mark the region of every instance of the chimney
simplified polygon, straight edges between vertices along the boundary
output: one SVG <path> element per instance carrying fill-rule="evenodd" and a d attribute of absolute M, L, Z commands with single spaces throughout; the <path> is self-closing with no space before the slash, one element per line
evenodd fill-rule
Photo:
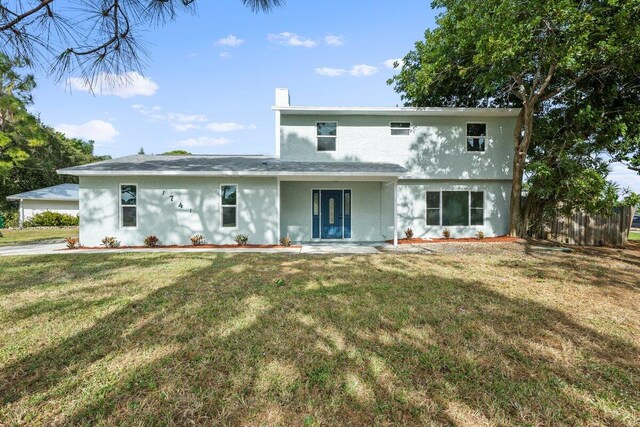
<path fill-rule="evenodd" d="M 290 106 L 290 99 L 289 90 L 286 88 L 276 88 L 275 91 L 275 106 L 278 107 L 286 107 Z"/>

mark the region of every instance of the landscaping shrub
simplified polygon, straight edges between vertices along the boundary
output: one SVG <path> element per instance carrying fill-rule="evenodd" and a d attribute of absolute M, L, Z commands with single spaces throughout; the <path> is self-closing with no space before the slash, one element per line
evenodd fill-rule
<path fill-rule="evenodd" d="M 15 228 L 19 227 L 19 212 L 15 211 L 3 211 L 5 212 L 0 212 L 0 216 L 2 216 L 4 220 L 4 224 L 3 226 L 7 228 Z"/>
<path fill-rule="evenodd" d="M 193 246 L 199 246 L 204 244 L 205 240 L 204 236 L 200 234 L 193 235 L 190 239 Z"/>
<path fill-rule="evenodd" d="M 158 245 L 159 241 L 158 237 L 157 237 L 154 235 L 149 235 L 151 236 L 147 236 L 144 240 L 144 245 L 148 247 L 155 247 Z"/>
<path fill-rule="evenodd" d="M 113 248 L 118 247 L 120 246 L 120 242 L 114 237 L 110 236 L 106 236 L 101 240 L 102 245 L 106 247 L 107 248 Z"/>
<path fill-rule="evenodd" d="M 75 237 L 69 237 L 65 238 L 66 245 L 68 249 L 74 249 L 79 247 L 79 238 Z"/>
<path fill-rule="evenodd" d="M 281 237 L 280 242 L 281 246 L 290 247 L 292 243 L 290 238 L 287 236 L 282 238 Z"/>
<path fill-rule="evenodd" d="M 447 239 L 449 239 L 451 234 L 450 235 L 450 230 L 448 229 L 444 229 L 442 233 L 444 238 Z"/>
<path fill-rule="evenodd" d="M 79 226 L 79 217 L 62 213 L 49 211 L 44 211 L 36 214 L 24 221 L 23 227 L 49 227 L 72 226 Z"/>
<path fill-rule="evenodd" d="M 404 231 L 406 238 L 407 239 L 412 239 L 414 234 L 412 228 L 408 228 Z"/>
<path fill-rule="evenodd" d="M 479 241 L 480 240 L 484 239 L 485 236 L 483 231 L 479 231 L 476 233 L 476 237 Z"/>
<path fill-rule="evenodd" d="M 236 243 L 240 246 L 243 246 L 247 244 L 249 239 L 249 236 L 245 234 L 238 234 L 234 239 Z"/>

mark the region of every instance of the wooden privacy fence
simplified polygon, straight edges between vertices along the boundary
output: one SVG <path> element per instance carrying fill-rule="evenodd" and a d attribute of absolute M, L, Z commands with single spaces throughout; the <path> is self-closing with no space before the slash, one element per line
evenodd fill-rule
<path fill-rule="evenodd" d="M 631 224 L 635 209 L 630 207 L 615 208 L 611 215 L 591 215 L 580 212 L 576 212 L 569 216 L 558 217 L 547 229 L 547 235 L 548 239 L 567 244 L 591 246 L 600 246 L 604 245 L 609 246 L 622 247 L 626 245 Z"/>

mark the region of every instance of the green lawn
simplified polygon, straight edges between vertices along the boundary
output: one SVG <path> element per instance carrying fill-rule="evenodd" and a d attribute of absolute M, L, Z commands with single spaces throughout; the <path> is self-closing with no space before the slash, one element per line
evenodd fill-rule
<path fill-rule="evenodd" d="M 630 232 L 629 235 L 628 239 L 631 240 L 636 241 L 640 241 L 640 232 Z"/>
<path fill-rule="evenodd" d="M 0 246 L 18 245 L 22 244 L 37 243 L 41 243 L 47 241 L 62 241 L 67 237 L 78 237 L 78 227 L 72 227 L 70 228 L 31 229 L 30 228 L 9 230 L 7 229 L 0 229 L 0 231 L 4 237 L 0 237 Z"/>
<path fill-rule="evenodd" d="M 632 244 L 632 250 L 592 249 L 575 253 L 525 252 L 521 245 L 476 243 L 472 253 L 434 255 L 304 256 L 200 253 L 174 254 L 110 253 L 0 258 L 0 425 L 272 425 L 639 425 L 640 413 L 640 245 Z"/>

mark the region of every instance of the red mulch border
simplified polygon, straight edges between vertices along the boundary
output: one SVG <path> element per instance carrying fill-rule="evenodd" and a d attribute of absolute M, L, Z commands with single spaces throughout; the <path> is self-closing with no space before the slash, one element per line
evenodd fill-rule
<path fill-rule="evenodd" d="M 229 248 L 238 249 L 250 249 L 254 248 L 273 249 L 300 248 L 302 247 L 299 245 L 284 246 L 280 245 L 269 245 L 249 244 L 241 246 L 236 244 L 219 245 L 207 244 L 200 245 L 158 245 L 153 247 L 143 246 L 121 246 L 110 248 L 108 248 L 101 246 L 96 247 L 82 246 L 72 250 L 81 249 L 86 249 L 95 250 L 99 249 L 104 250 L 129 249 L 231 249 Z"/>
<path fill-rule="evenodd" d="M 495 237 L 486 237 L 482 239 L 478 239 L 473 237 L 463 238 L 436 238 L 429 240 L 420 238 L 402 239 L 398 239 L 398 244 L 414 244 L 437 243 L 500 243 L 512 243 L 521 240 L 520 238 L 508 236 L 497 236 Z M 388 243 L 393 243 L 393 240 L 387 240 Z"/>

